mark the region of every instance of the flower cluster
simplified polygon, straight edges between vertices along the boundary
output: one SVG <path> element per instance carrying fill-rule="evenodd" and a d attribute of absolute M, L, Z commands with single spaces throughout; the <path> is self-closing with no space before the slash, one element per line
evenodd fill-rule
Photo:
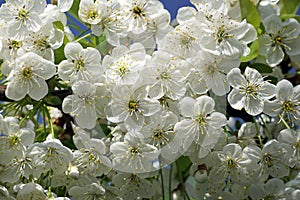
<path fill-rule="evenodd" d="M 171 23 L 170 15 L 159 0 L 60 0 L 47 4 L 46 0 L 12 0 L 0 5 L 0 61 L 1 65 L 0 104 L 0 199 L 51 199 L 55 200 L 116 199 L 124 200 L 149 199 L 300 199 L 300 88 L 299 84 L 300 60 L 300 23 L 288 3 L 271 0 L 254 1 L 248 0 L 191 0 L 192 7 L 179 8 L 176 19 Z M 87 29 L 74 36 L 70 28 L 73 20 L 79 21 Z"/>

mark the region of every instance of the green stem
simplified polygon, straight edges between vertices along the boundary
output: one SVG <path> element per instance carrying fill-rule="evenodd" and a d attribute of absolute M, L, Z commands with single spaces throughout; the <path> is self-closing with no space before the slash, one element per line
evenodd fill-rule
<path fill-rule="evenodd" d="M 164 180 L 162 170 L 160 166 L 159 173 L 161 178 L 161 182 L 162 194 L 163 200 L 165 200 L 164 184 Z"/>
<path fill-rule="evenodd" d="M 181 184 L 184 195 L 184 199 L 186 199 L 190 200 L 190 199 L 186 191 L 184 182 L 180 169 L 179 164 L 177 159 L 175 162 L 177 170 L 178 176 L 179 176 L 180 184 Z"/>
<path fill-rule="evenodd" d="M 44 103 L 44 110 L 49 122 L 49 124 L 50 126 L 52 139 L 56 138 L 55 137 L 54 129 L 52 120 L 48 109 L 46 105 Z"/>
<path fill-rule="evenodd" d="M 173 164 L 171 164 L 169 175 L 169 200 L 172 200 L 172 178 Z"/>
<path fill-rule="evenodd" d="M 261 148 L 263 148 L 263 145 L 261 137 L 259 133 L 259 129 L 255 118 L 254 116 L 253 119 L 257 133 L 257 136 L 259 140 Z"/>
<path fill-rule="evenodd" d="M 288 129 L 292 129 L 290 127 L 281 114 L 279 114 L 279 116 L 281 120 L 286 127 Z"/>
<path fill-rule="evenodd" d="M 51 188 L 53 175 L 53 171 L 51 169 L 49 172 L 49 181 L 48 194 L 48 198 L 51 198 L 52 196 Z"/>
<path fill-rule="evenodd" d="M 40 107 L 41 103 L 42 102 L 38 102 L 33 108 L 32 110 L 28 110 L 26 114 L 19 123 L 20 126 L 24 123 L 27 118 L 33 113 L 36 113 L 38 108 Z"/>
<path fill-rule="evenodd" d="M 75 40 L 75 42 L 79 42 L 79 41 L 84 39 L 92 35 L 90 34 L 92 33 L 89 33 Z"/>

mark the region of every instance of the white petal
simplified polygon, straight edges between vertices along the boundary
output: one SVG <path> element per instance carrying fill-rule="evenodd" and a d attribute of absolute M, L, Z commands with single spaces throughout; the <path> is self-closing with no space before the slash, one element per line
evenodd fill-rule
<path fill-rule="evenodd" d="M 194 105 L 196 102 L 196 100 L 190 97 L 185 97 L 179 102 L 179 106 L 181 114 L 185 117 L 192 117 L 194 112 Z"/>
<path fill-rule="evenodd" d="M 264 103 L 264 107 L 263 112 L 268 115 L 273 116 L 277 116 L 281 111 L 280 106 L 281 108 L 281 104 L 276 102 L 267 101 Z"/>
<path fill-rule="evenodd" d="M 48 92 L 48 86 L 44 80 L 38 77 L 35 77 L 36 81 L 31 81 L 31 85 L 29 86 L 29 90 L 28 94 L 31 98 L 35 100 L 39 100 L 46 96 Z"/>
<path fill-rule="evenodd" d="M 214 100 L 211 97 L 205 95 L 198 97 L 196 100 L 196 104 L 194 106 L 194 114 L 199 115 L 197 114 L 202 114 L 206 115 L 212 112 L 213 112 L 215 104 Z"/>
<path fill-rule="evenodd" d="M 240 110 L 242 109 L 244 105 L 244 101 L 245 95 L 240 92 L 239 90 L 234 89 L 229 93 L 228 97 L 228 101 L 231 106 L 235 109 Z"/>
<path fill-rule="evenodd" d="M 66 12 L 72 7 L 73 1 L 74 0 L 58 0 L 58 7 L 61 12 Z"/>
<path fill-rule="evenodd" d="M 230 85 L 235 88 L 238 88 L 242 86 L 247 84 L 247 82 L 245 78 L 241 73 L 240 69 L 239 68 L 235 68 L 231 70 L 227 75 L 227 79 Z"/>
<path fill-rule="evenodd" d="M 23 84 L 18 81 L 20 80 L 13 80 L 9 82 L 5 91 L 5 95 L 9 98 L 17 101 L 23 99 L 26 95 L 28 91 L 28 86 L 27 84 Z"/>
<path fill-rule="evenodd" d="M 66 57 L 66 58 L 71 59 L 75 59 L 75 61 L 78 57 L 80 53 L 83 49 L 83 48 L 79 43 L 75 42 L 70 42 L 68 43 L 67 43 L 64 49 L 64 53 Z"/>
<path fill-rule="evenodd" d="M 249 114 L 253 116 L 255 116 L 259 114 L 263 111 L 264 106 L 264 102 L 261 100 L 257 98 L 256 98 L 248 97 L 250 98 L 246 98 L 245 103 L 245 111 Z"/>
<path fill-rule="evenodd" d="M 270 50 L 268 50 L 267 58 L 266 62 L 271 66 L 273 67 L 277 65 L 282 61 L 284 57 L 284 53 L 282 49 L 279 45 L 275 45 L 277 46 L 270 48 Z"/>
<path fill-rule="evenodd" d="M 90 105 L 85 105 L 84 108 L 82 108 L 81 112 L 76 115 L 75 118 L 76 121 L 80 127 L 89 129 L 93 128 L 96 124 L 96 119 L 97 119 L 95 110 L 94 106 Z"/>
<path fill-rule="evenodd" d="M 276 88 L 276 95 L 277 99 L 281 101 L 285 101 L 291 99 L 291 98 L 293 94 L 293 85 L 287 80 L 281 80 L 281 81 L 277 83 Z"/>

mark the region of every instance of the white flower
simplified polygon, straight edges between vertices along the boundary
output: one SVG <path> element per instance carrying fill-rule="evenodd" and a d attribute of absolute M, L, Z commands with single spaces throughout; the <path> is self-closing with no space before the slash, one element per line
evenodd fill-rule
<path fill-rule="evenodd" d="M 0 18 L 6 20 L 8 23 L 8 29 L 7 31 L 9 36 L 16 40 L 22 40 L 28 33 L 33 32 L 38 32 L 41 27 L 42 22 L 39 16 L 43 11 L 46 7 L 46 0 L 33 0 L 29 1 L 25 0 L 16 0 L 14 1 L 9 1 L 2 5 L 0 9 Z"/>
<path fill-rule="evenodd" d="M 11 39 L 13 38 L 3 37 L 1 42 L 0 43 L 3 44 L 0 57 L 4 60 L 4 63 L 2 65 L 2 70 L 1 68 L 2 73 L 7 74 L 9 74 L 12 69 L 11 70 L 14 60 L 15 62 L 15 59 L 21 56 L 26 53 L 26 52 L 23 46 L 23 41 L 21 40 L 15 40 Z"/>
<path fill-rule="evenodd" d="M 82 186 L 76 186 L 72 187 L 69 191 L 70 197 L 71 195 L 72 200 L 88 200 L 95 199 L 99 200 L 103 199 L 103 196 L 105 192 L 105 190 L 100 184 L 96 183 L 93 183 L 88 185 Z"/>
<path fill-rule="evenodd" d="M 243 77 L 239 68 L 235 68 L 230 71 L 227 75 L 228 81 L 233 88 L 228 97 L 228 101 L 234 109 L 241 109 L 244 107 L 246 112 L 251 115 L 259 115 L 263 110 L 265 100 L 271 99 L 274 95 L 275 91 L 275 86 L 264 80 L 260 73 L 256 70 L 248 67 L 247 66 Z"/>
<path fill-rule="evenodd" d="M 194 18 L 192 18 L 192 19 L 181 24 L 175 27 L 175 29 L 167 33 L 163 39 L 159 42 L 158 47 L 159 50 L 165 51 L 169 53 L 178 57 L 185 58 L 196 56 L 198 51 L 200 50 L 200 45 L 202 41 L 202 38 L 203 28 L 199 21 L 198 21 Z"/>
<path fill-rule="evenodd" d="M 287 116 L 291 121 L 292 122 L 296 121 L 300 119 L 300 86 L 293 87 L 293 85 L 287 80 L 282 80 L 277 83 L 277 84 L 275 89 L 276 99 L 272 101 L 266 101 L 265 104 L 264 109 L 264 113 L 265 113 L 271 116 L 276 116 L 281 115 L 281 117 Z"/>
<path fill-rule="evenodd" d="M 17 181 L 20 177 L 24 177 L 28 178 L 32 174 L 34 178 L 38 178 L 42 171 L 36 170 L 32 170 L 36 168 L 35 167 L 33 162 L 27 156 L 26 148 L 34 142 L 35 135 L 34 131 L 28 128 L 20 128 L 18 124 L 18 120 L 12 117 L 2 118 L 2 115 L 0 115 L 0 130 L 3 135 L 0 138 L 0 153 L 1 157 L 0 164 L 1 168 L 0 169 L 0 181 L 13 183 Z"/>
<path fill-rule="evenodd" d="M 239 145 L 234 143 L 231 143 L 223 147 L 223 151 L 217 154 L 220 162 L 220 165 L 215 166 L 213 170 L 211 172 L 208 178 L 214 181 L 222 182 L 228 179 L 227 181 L 231 181 L 234 183 L 238 183 L 247 182 L 248 174 L 246 167 L 250 168 L 251 160 L 248 158 L 244 156 L 242 149 Z"/>
<path fill-rule="evenodd" d="M 73 137 L 74 144 L 76 145 L 77 149 L 79 149 L 74 152 L 75 161 L 76 165 L 82 173 L 87 173 L 93 176 L 100 176 L 103 174 L 107 174 L 109 170 L 110 172 L 111 166 L 111 161 L 105 156 L 106 152 L 106 147 L 103 141 L 99 139 L 93 138 L 90 137 L 89 133 L 86 132 L 77 128 L 75 128 L 75 134 Z"/>
<path fill-rule="evenodd" d="M 150 116 L 158 112 L 161 108 L 159 101 L 154 99 L 148 98 L 143 90 L 143 87 L 138 89 L 124 85 L 123 86 L 119 86 L 114 89 L 112 96 L 111 101 L 108 107 L 106 108 L 107 118 L 110 121 L 116 123 L 124 122 L 126 129 L 131 130 L 140 130 L 142 127 L 146 117 Z"/>
<path fill-rule="evenodd" d="M 226 75 L 231 69 L 239 67 L 240 63 L 239 59 L 232 59 L 229 57 L 217 56 L 207 52 L 203 51 L 199 51 L 198 56 L 192 59 L 193 66 L 193 70 L 190 77 L 190 84 L 193 90 L 197 93 L 202 93 L 210 89 L 217 95 L 220 96 L 224 95 L 229 92 L 230 88 Z"/>
<path fill-rule="evenodd" d="M 154 146 L 160 149 L 161 149 L 166 145 L 170 145 L 172 139 L 174 138 L 175 134 L 173 128 L 175 124 L 177 121 L 177 117 L 174 113 L 170 112 L 159 112 L 152 116 L 151 117 L 151 121 L 146 124 L 146 125 L 142 127 L 141 132 L 145 138 L 145 142 Z"/>
<path fill-rule="evenodd" d="M 65 46 L 64 53 L 67 59 L 63 61 L 58 65 L 58 74 L 61 79 L 65 81 L 70 81 L 72 85 L 76 81 L 82 80 L 91 81 L 91 82 L 102 74 L 102 68 L 100 63 L 101 59 L 101 54 L 94 48 L 88 46 L 85 50 L 78 42 L 70 42 Z"/>
<path fill-rule="evenodd" d="M 263 23 L 266 30 L 266 33 L 260 36 L 259 39 L 260 44 L 259 53 L 266 56 L 266 61 L 269 65 L 273 67 L 277 65 L 283 60 L 285 53 L 291 56 L 299 55 L 300 49 L 300 36 L 299 38 L 300 30 L 300 26 L 299 22 L 295 19 L 291 18 L 283 22 L 281 20 L 278 16 L 274 15 L 270 15 L 264 19 Z"/>
<path fill-rule="evenodd" d="M 0 167 L 2 167 L 0 171 L 0 180 L 1 182 L 5 182 L 14 183 L 23 178 L 30 179 L 28 178 L 32 177 L 37 179 L 42 174 L 43 170 L 37 166 L 31 158 L 27 156 L 27 151 L 19 151 L 17 156 L 11 156 L 10 154 L 10 160 L 5 162 L 5 164 Z M 14 153 L 11 149 L 8 153 Z M 4 158 L 8 156 L 2 156 Z"/>
<path fill-rule="evenodd" d="M 28 148 L 28 157 L 33 160 L 35 164 L 45 172 L 46 172 L 52 169 L 54 174 L 60 174 L 65 172 L 68 168 L 69 163 L 74 158 L 70 149 L 62 145 L 62 143 L 57 139 L 52 139 L 50 140 L 46 140 L 45 142 L 41 143 L 35 143 Z"/>
<path fill-rule="evenodd" d="M 120 1 L 112 0 L 114 1 L 99 1 L 101 5 L 102 4 L 106 4 L 104 5 L 98 6 L 97 12 L 97 13 L 101 13 L 101 16 L 97 16 L 96 19 L 101 18 L 101 21 L 97 24 L 91 24 L 91 29 L 92 33 L 98 36 L 100 36 L 103 32 L 105 36 L 107 41 L 107 42 L 114 46 L 119 46 L 120 44 L 120 39 L 126 37 L 127 33 L 127 29 L 126 25 L 127 25 L 123 19 L 124 19 L 122 11 L 124 11 L 124 10 L 120 8 Z M 99 11 L 98 9 L 102 9 Z"/>
<path fill-rule="evenodd" d="M 75 120 L 80 127 L 85 128 L 91 129 L 96 125 L 96 121 L 99 115 L 102 97 L 101 89 L 96 85 L 84 80 L 80 80 L 75 82 L 72 87 L 73 92 L 74 94 L 66 97 L 63 102 L 62 106 L 63 112 L 68 113 L 75 117 Z"/>
<path fill-rule="evenodd" d="M 250 24 L 249 24 L 244 20 L 240 22 L 233 20 L 226 14 L 217 12 L 212 15 L 210 19 L 204 21 L 206 26 L 203 30 L 205 31 L 204 35 L 201 40 L 204 41 L 201 45 L 202 48 L 213 53 L 217 55 L 220 54 L 228 56 L 237 57 L 248 55 L 250 53 L 250 49 L 246 45 L 256 39 L 256 31 L 254 27 Z"/>
<path fill-rule="evenodd" d="M 244 150 L 245 154 L 251 159 L 253 163 L 257 163 L 257 166 L 255 170 L 253 170 L 253 173 L 255 173 L 257 178 L 259 178 L 265 181 L 268 177 L 270 175 L 275 178 L 281 178 L 289 175 L 290 167 L 289 159 L 291 158 L 292 154 L 292 149 L 289 145 L 282 143 L 277 142 L 279 141 L 272 139 L 274 140 L 269 140 L 263 147 L 263 149 L 258 148 L 260 147 L 254 146 L 247 146 Z"/>
<path fill-rule="evenodd" d="M 178 100 L 184 96 L 186 91 L 185 81 L 187 76 L 190 71 L 190 65 L 185 61 L 177 57 L 171 55 L 163 51 L 158 51 L 154 53 L 152 60 L 146 65 L 145 70 L 142 70 L 141 75 L 143 79 L 149 86 L 148 90 L 148 94 L 151 98 L 158 99 L 162 98 L 164 96 L 169 98 L 173 100 Z"/>
<path fill-rule="evenodd" d="M 114 176 L 112 180 L 113 184 L 120 188 L 120 196 L 125 200 L 140 198 L 152 198 L 155 192 L 154 183 L 148 180 L 143 177 L 143 174 L 119 173 L 118 174 Z"/>
<path fill-rule="evenodd" d="M 277 178 L 273 178 L 269 180 L 264 184 L 262 183 L 258 184 L 254 184 L 247 190 L 248 194 L 251 198 L 252 199 L 256 200 L 263 199 L 281 199 L 280 197 L 284 194 L 285 190 L 285 185 L 283 181 L 283 180 Z"/>
<path fill-rule="evenodd" d="M 144 66 L 146 62 L 146 54 L 145 49 L 143 45 L 139 43 L 133 43 L 128 50 L 128 48 L 124 46 L 119 46 L 114 48 L 111 55 L 106 55 L 103 60 L 103 66 L 105 69 L 105 75 L 107 82 L 113 84 L 112 86 L 117 85 L 130 85 L 136 83 L 140 76 L 139 73 Z"/>
<path fill-rule="evenodd" d="M 22 99 L 28 94 L 31 98 L 35 100 L 39 100 L 47 95 L 48 91 L 48 86 L 45 80 L 50 78 L 55 75 L 56 71 L 56 67 L 53 63 L 49 61 L 44 59 L 36 54 L 31 52 L 29 52 L 18 58 L 15 63 L 13 69 L 7 79 L 9 81 L 5 93 L 8 98 L 12 99 L 17 101 Z"/>
<path fill-rule="evenodd" d="M 26 51 L 35 53 L 50 61 L 54 62 L 54 54 L 53 50 L 58 49 L 63 43 L 64 35 L 63 31 L 62 31 L 51 26 L 47 25 L 42 27 L 40 31 L 33 33 L 28 34 L 28 36 L 24 39 L 23 43 L 23 47 Z"/>
<path fill-rule="evenodd" d="M 26 200 L 30 199 L 33 200 L 37 200 L 46 199 L 46 195 L 44 192 L 44 188 L 40 185 L 36 183 L 30 182 L 31 183 L 16 185 L 14 186 L 14 190 L 18 192 L 17 193 L 16 199 L 21 200 Z"/>
<path fill-rule="evenodd" d="M 290 162 L 291 164 L 295 163 L 296 167 L 299 167 L 300 165 L 300 133 L 299 129 L 298 131 L 290 129 L 283 129 L 279 134 L 277 138 L 280 143 L 284 143 L 290 145 L 293 150 L 292 151 L 292 156 Z"/>
<path fill-rule="evenodd" d="M 85 0 L 81 0 L 79 6 L 78 15 L 80 19 L 84 22 L 91 24 L 95 24 L 99 23 L 102 19 L 103 13 L 104 15 L 103 10 L 105 13 L 106 7 L 106 5 L 104 1 Z"/>
<path fill-rule="evenodd" d="M 156 0 L 128 0 L 126 1 L 120 1 L 121 7 L 121 11 L 123 8 L 123 19 L 126 23 L 128 26 L 127 31 L 129 32 L 130 31 L 135 34 L 143 33 L 147 29 L 147 25 L 148 21 L 149 21 L 156 16 L 156 13 L 159 13 L 164 10 L 163 8 L 163 4 L 160 2 Z"/>
<path fill-rule="evenodd" d="M 206 136 L 213 132 L 220 132 L 221 127 L 225 126 L 226 122 L 226 118 L 223 114 L 218 112 L 214 112 L 214 108 L 215 104 L 214 100 L 210 97 L 206 96 L 201 96 L 196 99 L 189 97 L 185 97 L 180 101 L 179 105 L 181 112 L 181 114 L 184 118 L 180 122 L 176 123 L 174 129 L 175 133 L 181 135 L 183 142 L 183 147 L 186 151 L 193 141 L 201 145 L 204 140 Z"/>
<path fill-rule="evenodd" d="M 158 149 L 154 146 L 146 143 L 141 139 L 140 133 L 136 132 L 129 132 L 125 135 L 124 142 L 117 142 L 110 145 L 110 150 L 113 155 L 113 169 L 118 170 L 125 172 L 141 173 L 142 172 L 152 171 L 155 170 L 153 164 L 158 158 L 159 153 Z"/>
<path fill-rule="evenodd" d="M 174 130 L 174 126 L 178 121 L 177 116 L 173 113 L 169 111 L 164 112 L 159 112 L 150 117 L 150 121 L 146 125 L 142 127 L 141 131 L 140 131 L 143 136 L 143 139 L 145 143 L 155 146 L 160 151 L 160 155 L 159 162 L 160 166 L 164 166 L 165 164 L 169 164 L 177 159 L 181 154 L 175 154 L 181 152 L 178 152 L 179 147 L 180 149 L 181 138 L 176 135 Z"/>

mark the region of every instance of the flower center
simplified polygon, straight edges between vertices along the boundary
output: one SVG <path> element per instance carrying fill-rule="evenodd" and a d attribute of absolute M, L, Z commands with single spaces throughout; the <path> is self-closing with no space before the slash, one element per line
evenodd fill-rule
<path fill-rule="evenodd" d="M 235 159 L 231 157 L 230 158 L 229 157 L 227 161 L 226 159 L 226 164 L 229 169 L 233 169 L 238 167 L 238 165 Z"/>
<path fill-rule="evenodd" d="M 138 188 L 140 186 L 140 182 L 141 182 L 139 177 L 137 175 L 133 174 L 130 176 L 130 181 L 136 185 Z"/>
<path fill-rule="evenodd" d="M 48 42 L 44 39 L 40 39 L 33 42 L 33 43 L 38 49 L 42 51 L 46 49 L 51 47 Z"/>
<path fill-rule="evenodd" d="M 295 110 L 294 109 L 294 105 L 291 101 L 288 101 L 284 102 L 282 109 L 283 111 L 288 112 L 294 112 Z"/>
<path fill-rule="evenodd" d="M 81 98 L 86 104 L 91 105 L 94 103 L 94 96 L 90 94 L 86 94 L 83 96 L 79 96 L 79 98 Z"/>
<path fill-rule="evenodd" d="M 173 101 L 171 99 L 165 96 L 164 96 L 159 99 L 157 100 L 159 101 L 161 106 L 164 108 L 169 108 L 169 101 Z"/>
<path fill-rule="evenodd" d="M 153 138 L 155 140 L 160 140 L 164 137 L 163 136 L 164 131 L 161 129 L 157 130 L 156 129 L 153 133 L 152 139 Z"/>
<path fill-rule="evenodd" d="M 195 40 L 195 38 L 187 34 L 182 34 L 180 39 L 181 45 L 186 47 L 189 48 L 192 46 L 192 42 L 196 41 Z"/>
<path fill-rule="evenodd" d="M 131 10 L 133 13 L 133 15 L 135 19 L 139 17 L 145 17 L 146 16 L 145 13 L 142 8 L 138 5 L 136 6 Z"/>
<path fill-rule="evenodd" d="M 19 49 L 22 45 L 22 42 L 21 41 L 9 40 L 8 46 L 7 44 L 8 49 L 12 50 L 16 50 L 15 51 Z"/>
<path fill-rule="evenodd" d="M 91 19 L 94 20 L 98 18 L 98 15 L 97 10 L 90 10 L 88 13 L 87 17 L 89 18 L 87 19 Z"/>
<path fill-rule="evenodd" d="M 120 76 L 121 77 L 122 77 L 127 73 L 131 71 L 124 65 L 123 65 L 119 67 L 117 71 Z"/>
<path fill-rule="evenodd" d="M 21 69 L 21 77 L 23 80 L 27 80 L 32 78 L 33 74 L 32 66 L 28 67 L 23 66 Z"/>
<path fill-rule="evenodd" d="M 162 72 L 160 75 L 160 78 L 163 79 L 170 79 L 170 75 L 166 72 Z"/>
<path fill-rule="evenodd" d="M 20 140 L 21 141 L 19 137 L 15 135 L 14 135 L 10 137 L 9 137 L 8 141 L 9 141 L 10 146 L 14 146 L 19 144 Z"/>
<path fill-rule="evenodd" d="M 128 106 L 130 112 L 132 113 L 133 112 L 137 112 L 139 108 L 138 101 L 134 100 L 130 100 L 132 101 L 129 101 Z"/>
<path fill-rule="evenodd" d="M 208 123 L 206 121 L 206 117 L 203 115 L 201 114 L 197 116 L 196 119 L 195 119 L 199 126 L 204 126 Z"/>
<path fill-rule="evenodd" d="M 225 26 L 223 24 L 218 30 L 216 34 L 217 42 L 220 43 L 225 39 L 232 38 L 233 36 L 234 35 L 229 35 L 227 31 Z"/>
<path fill-rule="evenodd" d="M 28 19 L 28 14 L 30 13 L 25 10 L 25 6 L 23 6 L 23 8 L 18 11 L 18 16 L 16 18 L 21 21 L 24 21 Z"/>
<path fill-rule="evenodd" d="M 77 72 L 83 69 L 84 67 L 84 61 L 81 59 L 76 62 L 75 71 Z M 73 62 L 75 62 L 74 60 Z"/>
<path fill-rule="evenodd" d="M 140 153 L 140 147 L 139 146 L 137 147 L 130 147 L 129 149 L 131 153 L 132 157 L 133 156 L 136 154 Z"/>
<path fill-rule="evenodd" d="M 255 86 L 249 83 L 245 89 L 245 91 L 246 95 L 255 96 L 258 94 L 256 90 L 258 89 L 258 86 Z"/>
<path fill-rule="evenodd" d="M 207 68 L 207 73 L 211 75 L 215 73 L 217 70 L 215 66 L 211 65 L 210 64 Z"/>
<path fill-rule="evenodd" d="M 264 164 L 268 166 L 268 167 L 272 167 L 273 165 L 273 161 L 272 163 L 273 158 L 268 154 L 266 154 L 263 156 L 263 160 Z"/>

